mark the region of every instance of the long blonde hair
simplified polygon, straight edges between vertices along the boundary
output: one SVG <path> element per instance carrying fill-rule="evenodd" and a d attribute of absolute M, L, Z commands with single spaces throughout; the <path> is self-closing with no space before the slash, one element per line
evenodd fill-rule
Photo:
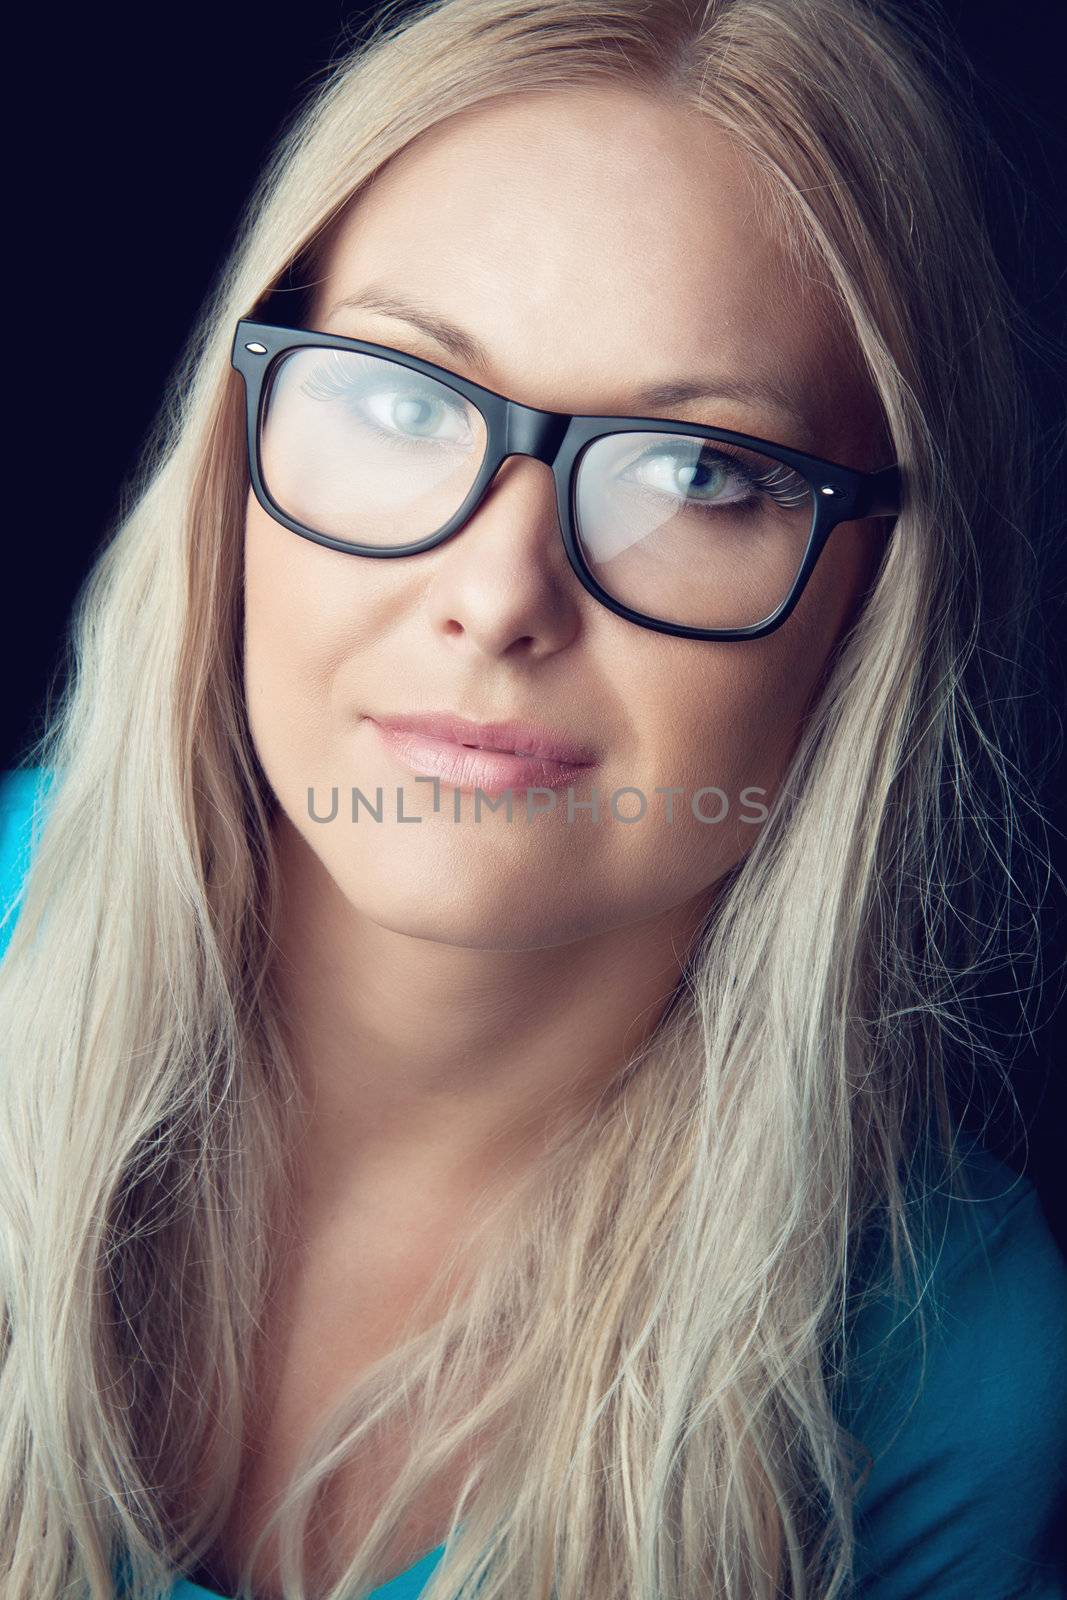
<path fill-rule="evenodd" d="M 187 347 L 114 528 L 81 591 L 72 625 L 70 681 L 28 759 L 57 774 L 0 983 L 3 1100 L 0 1115 L 0 1571 L 10 1600 L 106 1599 L 123 1558 L 131 1600 L 148 1600 L 211 1547 L 234 1495 L 250 1415 L 253 1356 L 290 1184 L 303 1090 L 282 1037 L 267 945 L 277 891 L 268 788 L 252 747 L 242 692 L 242 535 L 247 488 L 241 385 L 228 360 L 234 322 L 319 247 L 344 208 L 391 155 L 450 113 L 506 93 L 636 82 L 713 120 L 749 157 L 785 250 L 834 289 L 879 397 L 905 495 L 875 586 L 839 651 L 768 820 L 721 894 L 658 1028 L 589 1114 L 567 1126 L 508 1202 L 462 1295 L 360 1379 L 320 1426 L 277 1514 L 285 1593 L 303 1597 L 303 1544 L 335 1475 L 401 1413 L 411 1416 L 414 1447 L 369 1535 L 341 1558 L 327 1600 L 362 1594 L 379 1581 L 385 1540 L 443 1465 L 480 1438 L 427 1599 L 478 1592 L 481 1600 L 771 1600 L 832 1600 L 846 1591 L 863 1451 L 834 1415 L 859 1241 L 883 1229 L 897 1293 L 919 1281 L 906 1195 L 933 1155 L 959 1172 L 949 1091 L 953 1049 L 976 1063 L 975 1088 L 1004 1070 L 967 1001 L 967 984 L 996 954 L 994 933 L 1039 852 L 1020 825 L 1035 800 L 1013 755 L 1036 531 L 1029 519 L 1034 430 L 1019 352 L 1020 316 L 983 230 L 972 111 L 948 89 L 935 19 L 851 0 L 445 0 L 402 12 L 388 5 L 320 77 L 280 139 Z"/>

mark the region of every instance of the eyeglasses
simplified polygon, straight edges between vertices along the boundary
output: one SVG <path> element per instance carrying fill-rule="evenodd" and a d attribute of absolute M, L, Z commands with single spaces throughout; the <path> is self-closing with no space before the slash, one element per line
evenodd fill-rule
<path fill-rule="evenodd" d="M 869 474 L 745 434 L 670 419 L 554 413 L 525 405 L 429 362 L 381 344 L 244 318 L 237 323 L 231 359 L 245 383 L 249 469 L 256 500 L 271 517 L 300 536 L 342 552 L 373 558 L 407 557 L 432 549 L 457 533 L 476 511 L 504 460 L 524 454 L 548 464 L 554 473 L 560 529 L 570 566 L 587 591 L 617 615 L 645 628 L 693 639 L 730 640 L 761 637 L 780 627 L 793 610 L 835 525 L 898 512 L 901 476 L 895 464 Z"/>

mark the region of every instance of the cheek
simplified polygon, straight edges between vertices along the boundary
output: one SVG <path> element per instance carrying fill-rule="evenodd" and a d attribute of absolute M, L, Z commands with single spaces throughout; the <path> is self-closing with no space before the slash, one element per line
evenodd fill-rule
<path fill-rule="evenodd" d="M 685 830 L 687 847 L 699 861 L 723 870 L 744 855 L 755 839 L 763 807 L 770 807 L 796 750 L 806 720 L 820 696 L 831 653 L 872 571 L 862 558 L 870 545 L 842 540 L 836 561 L 827 563 L 818 588 L 811 585 L 785 625 L 765 638 L 748 642 L 692 644 L 692 652 L 643 675 L 648 710 L 642 742 L 649 756 L 650 785 L 673 785 L 685 791 L 674 801 Z M 697 803 L 704 816 L 723 814 L 715 827 L 692 818 L 689 798 L 703 788 L 722 790 L 722 797 L 711 792 Z"/>
<path fill-rule="evenodd" d="M 802 709 L 803 691 L 797 676 L 768 654 L 752 655 L 748 646 L 708 645 L 717 658 L 702 671 L 691 676 L 681 701 L 676 696 L 669 719 L 659 719 L 647 742 L 653 770 L 650 787 L 666 785 L 676 788 L 674 841 L 689 858 L 689 872 L 708 882 L 739 860 L 754 843 L 764 808 L 770 806 L 788 761 Z M 726 659 L 727 650 L 736 650 L 736 656 Z"/>
<path fill-rule="evenodd" d="M 737 688 L 739 731 L 751 722 L 755 742 L 774 754 L 783 768 L 796 746 L 808 716 L 819 700 L 839 645 L 859 615 L 866 592 L 877 571 L 883 547 L 877 522 L 842 524 L 833 531 L 799 603 L 783 626 L 764 640 L 752 641 L 753 653 L 745 684 Z M 749 647 L 741 644 L 742 662 Z"/>
<path fill-rule="evenodd" d="M 878 571 L 885 550 L 888 524 L 885 519 L 868 519 L 840 524 L 831 533 L 803 596 L 786 628 L 791 628 L 794 622 L 809 641 L 808 648 L 818 653 L 819 659 L 825 663 L 835 643 L 857 618 L 866 594 Z"/>
<path fill-rule="evenodd" d="M 253 504 L 247 511 L 244 550 L 244 602 L 245 693 L 252 736 L 264 768 L 279 794 L 314 768 L 314 752 L 327 737 L 333 717 L 337 663 L 351 650 L 353 609 L 349 593 L 355 574 L 337 567 L 351 559 L 294 535 Z"/>

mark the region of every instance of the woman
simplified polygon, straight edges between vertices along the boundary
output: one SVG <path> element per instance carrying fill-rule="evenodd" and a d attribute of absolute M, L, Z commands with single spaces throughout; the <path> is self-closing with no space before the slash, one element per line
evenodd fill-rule
<path fill-rule="evenodd" d="M 974 958 L 952 918 L 993 927 L 1011 888 L 996 842 L 1022 797 L 988 675 L 1010 671 L 1031 580 L 1017 513 L 1029 448 L 1008 300 L 975 217 L 962 114 L 950 110 L 921 30 L 844 0 L 713 3 L 447 0 L 380 24 L 335 66 L 279 146 L 196 333 L 132 503 L 80 599 L 73 688 L 8 793 L 13 849 L 32 861 L 4 969 L 2 1550 L 12 1596 L 386 1596 L 759 1597 L 1062 1595 L 1052 1542 L 1066 1411 L 1052 1365 L 1067 1276 L 1032 1186 L 965 1141 L 947 1109 L 950 1043 L 990 1057 L 956 980 Z"/>

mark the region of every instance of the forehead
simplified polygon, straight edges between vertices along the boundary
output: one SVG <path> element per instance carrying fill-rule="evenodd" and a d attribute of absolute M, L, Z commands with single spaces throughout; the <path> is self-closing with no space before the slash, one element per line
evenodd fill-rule
<path fill-rule="evenodd" d="M 478 375 L 489 384 L 539 405 L 565 408 L 580 383 L 585 407 L 611 410 L 629 387 L 710 371 L 800 379 L 816 419 L 840 404 L 844 347 L 828 298 L 818 285 L 797 282 L 788 252 L 761 215 L 752 168 L 723 133 L 699 113 L 612 85 L 511 95 L 453 115 L 404 147 L 356 198 L 333 235 L 317 300 L 319 313 L 372 279 L 408 294 L 475 332 L 497 357 L 495 371 Z"/>

